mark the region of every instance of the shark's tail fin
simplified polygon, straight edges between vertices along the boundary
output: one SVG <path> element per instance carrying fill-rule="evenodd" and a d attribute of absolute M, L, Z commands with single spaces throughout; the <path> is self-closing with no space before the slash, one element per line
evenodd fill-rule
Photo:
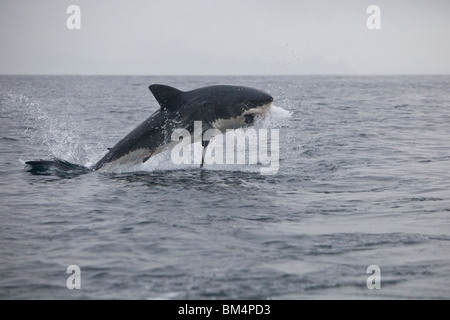
<path fill-rule="evenodd" d="M 91 169 L 81 165 L 71 163 L 61 159 L 56 159 L 52 160 L 40 160 L 28 161 L 24 162 L 31 168 L 27 171 L 36 174 L 48 174 L 52 172 L 59 174 L 63 173 L 72 174 L 80 174 L 89 172 Z"/>

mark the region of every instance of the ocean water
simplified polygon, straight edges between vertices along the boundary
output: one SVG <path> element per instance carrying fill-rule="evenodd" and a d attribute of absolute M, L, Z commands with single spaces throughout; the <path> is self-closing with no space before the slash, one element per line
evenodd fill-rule
<path fill-rule="evenodd" d="M 410 299 L 450 299 L 450 76 L 324 76 L 208 77 L 103 76 L 0 76 L 0 299 Z M 275 107 L 262 128 L 279 129 L 279 171 L 274 175 L 260 175 L 260 165 L 186 167 L 178 168 L 162 156 L 139 168 L 122 172 L 93 172 L 85 174 L 33 174 L 25 164 L 26 160 L 57 157 L 81 165 L 93 165 L 113 145 L 159 107 L 147 88 L 151 83 L 162 83 L 186 90 L 214 84 L 238 84 L 265 90 L 273 96 Z M 69 290 L 66 285 L 68 265 L 78 265 L 81 271 L 81 290 Z M 378 265 L 380 289 L 369 290 L 367 268 Z"/>

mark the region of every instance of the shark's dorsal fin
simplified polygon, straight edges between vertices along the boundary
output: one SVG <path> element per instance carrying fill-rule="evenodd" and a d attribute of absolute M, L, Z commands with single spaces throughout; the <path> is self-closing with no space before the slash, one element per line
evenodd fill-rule
<path fill-rule="evenodd" d="M 175 88 L 166 85 L 154 84 L 149 86 L 149 89 L 152 93 L 156 99 L 163 110 L 174 111 L 181 106 L 182 102 L 182 96 L 183 92 Z"/>

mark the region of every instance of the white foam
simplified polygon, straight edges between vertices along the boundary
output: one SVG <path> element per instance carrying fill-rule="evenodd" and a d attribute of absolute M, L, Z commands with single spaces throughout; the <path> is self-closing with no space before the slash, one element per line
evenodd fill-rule
<path fill-rule="evenodd" d="M 256 129 L 267 128 L 265 129 L 272 128 L 279 128 L 285 120 L 290 118 L 292 113 L 289 111 L 277 106 L 273 105 L 264 116 L 256 117 L 254 127 Z"/>

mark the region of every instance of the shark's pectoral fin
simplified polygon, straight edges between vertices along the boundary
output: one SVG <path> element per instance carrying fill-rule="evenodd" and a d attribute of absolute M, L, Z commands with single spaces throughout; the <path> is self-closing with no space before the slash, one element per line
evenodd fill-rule
<path fill-rule="evenodd" d="M 201 165 L 200 167 L 202 168 L 204 164 L 204 161 L 207 147 L 209 143 L 209 140 L 206 141 L 202 140 L 203 151 L 202 154 L 202 160 Z"/>

